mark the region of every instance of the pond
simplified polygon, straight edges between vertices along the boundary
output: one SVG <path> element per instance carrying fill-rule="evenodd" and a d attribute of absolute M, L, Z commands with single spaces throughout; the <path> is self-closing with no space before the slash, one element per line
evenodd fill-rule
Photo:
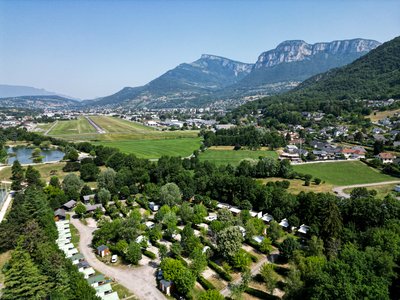
<path fill-rule="evenodd" d="M 10 165 L 16 160 L 18 160 L 22 164 L 28 164 L 33 163 L 32 153 L 34 149 L 35 148 L 21 147 L 13 148 L 11 145 L 7 150 L 8 155 L 9 153 L 9 157 L 7 160 L 7 164 Z M 43 158 L 42 162 L 57 162 L 63 159 L 64 155 L 63 151 L 57 150 L 41 150 L 40 154 Z"/>

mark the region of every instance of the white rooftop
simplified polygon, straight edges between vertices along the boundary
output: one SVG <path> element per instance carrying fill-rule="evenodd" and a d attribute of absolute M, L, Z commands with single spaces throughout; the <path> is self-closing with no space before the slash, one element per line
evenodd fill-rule
<path fill-rule="evenodd" d="M 281 226 L 286 228 L 289 227 L 289 223 L 287 219 L 286 218 L 282 220 L 281 221 L 279 224 Z"/>

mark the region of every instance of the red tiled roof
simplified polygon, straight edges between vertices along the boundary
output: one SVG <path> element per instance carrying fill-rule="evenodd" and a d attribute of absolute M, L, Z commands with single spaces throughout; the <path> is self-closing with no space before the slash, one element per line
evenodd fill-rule
<path fill-rule="evenodd" d="M 390 153 L 381 153 L 377 156 L 379 156 L 379 158 L 384 159 L 392 159 L 396 157 L 392 154 Z"/>

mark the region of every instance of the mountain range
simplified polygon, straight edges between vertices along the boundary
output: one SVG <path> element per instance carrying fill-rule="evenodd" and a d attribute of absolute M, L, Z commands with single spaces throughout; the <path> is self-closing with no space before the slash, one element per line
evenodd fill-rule
<path fill-rule="evenodd" d="M 191 63 L 184 63 L 158 77 L 144 86 L 138 87 L 127 87 L 112 95 L 95 100 L 89 105 L 112 105 L 142 108 L 194 107 L 207 105 L 217 100 L 239 100 L 249 96 L 260 97 L 283 92 L 293 88 L 312 76 L 350 63 L 380 45 L 378 41 L 363 39 L 354 39 L 323 43 L 309 44 L 301 40 L 294 40 L 282 42 L 274 49 L 261 53 L 254 64 L 240 62 L 218 56 L 205 54 L 199 59 Z"/>
<path fill-rule="evenodd" d="M 313 76 L 350 63 L 359 58 L 380 45 L 378 41 L 363 39 L 353 39 L 321 43 L 309 44 L 301 40 L 284 41 L 274 49 L 261 53 L 255 63 L 245 63 L 214 55 L 204 54 L 197 60 L 191 63 L 183 63 L 143 86 L 137 87 L 126 87 L 112 95 L 79 103 L 69 98 L 65 107 L 76 106 L 105 106 L 139 108 L 171 108 L 188 107 L 237 105 L 247 101 L 287 91 L 296 87 L 302 82 Z M 30 95 L 32 101 L 51 101 L 58 106 L 61 100 L 61 95 L 44 90 L 29 87 L 0 85 L 0 104 L 5 103 L 9 106 L 14 101 L 22 104 Z"/>

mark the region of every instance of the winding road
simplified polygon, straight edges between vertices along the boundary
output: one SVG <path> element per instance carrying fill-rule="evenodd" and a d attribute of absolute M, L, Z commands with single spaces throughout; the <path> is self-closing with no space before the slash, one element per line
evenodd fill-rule
<path fill-rule="evenodd" d="M 363 184 L 358 184 L 354 185 L 342 186 L 335 187 L 332 189 L 335 194 L 337 194 L 337 196 L 345 198 L 350 198 L 350 195 L 344 192 L 345 189 L 350 189 L 362 187 L 370 187 L 382 185 L 393 184 L 400 183 L 400 181 L 384 181 L 386 182 L 382 182 Z"/>
<path fill-rule="evenodd" d="M 109 266 L 98 260 L 91 246 L 92 239 L 95 228 L 83 225 L 78 219 L 76 219 L 71 215 L 70 222 L 76 227 L 80 234 L 79 249 L 84 256 L 87 262 L 95 269 L 107 276 L 113 279 L 131 291 L 137 298 L 145 300 L 164 300 L 167 298 L 157 289 L 155 277 L 156 266 L 146 265 L 139 266 L 134 268 Z"/>

